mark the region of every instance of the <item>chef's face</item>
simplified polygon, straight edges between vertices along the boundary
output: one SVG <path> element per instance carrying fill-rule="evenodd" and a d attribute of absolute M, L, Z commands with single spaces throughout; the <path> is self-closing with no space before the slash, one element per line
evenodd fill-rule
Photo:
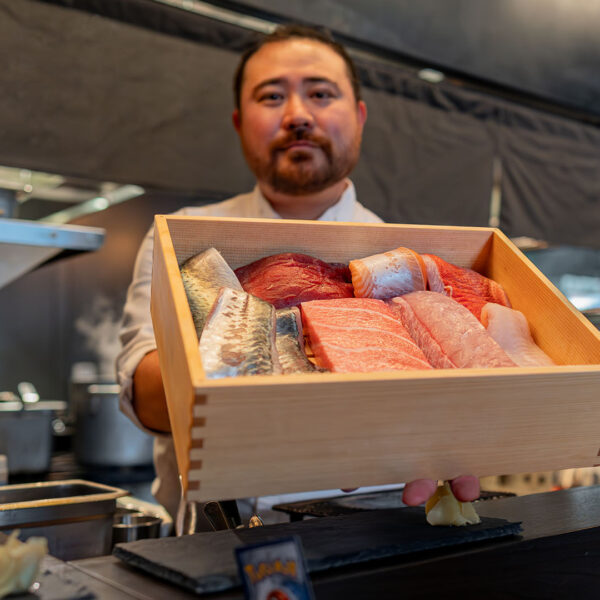
<path fill-rule="evenodd" d="M 240 94 L 240 108 L 234 112 L 233 118 L 247 162 L 259 181 L 268 185 L 275 192 L 292 195 L 300 195 L 319 192 L 343 179 L 352 169 L 358 160 L 363 127 L 366 117 L 366 105 L 355 98 L 346 63 L 332 48 L 318 41 L 304 38 L 293 38 L 288 40 L 269 43 L 260 48 L 246 63 Z"/>

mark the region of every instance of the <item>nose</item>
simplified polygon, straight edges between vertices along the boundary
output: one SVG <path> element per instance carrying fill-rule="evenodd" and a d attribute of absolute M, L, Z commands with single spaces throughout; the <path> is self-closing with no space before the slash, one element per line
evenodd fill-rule
<path fill-rule="evenodd" d="M 289 131 L 294 131 L 300 129 L 311 129 L 314 124 L 313 116 L 306 104 L 300 96 L 296 94 L 293 94 L 288 97 L 285 108 L 285 111 L 282 124 L 283 128 Z"/>

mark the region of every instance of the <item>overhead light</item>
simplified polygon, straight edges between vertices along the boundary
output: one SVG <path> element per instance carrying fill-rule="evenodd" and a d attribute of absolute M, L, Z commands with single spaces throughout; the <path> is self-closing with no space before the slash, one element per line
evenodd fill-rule
<path fill-rule="evenodd" d="M 109 207 L 109 202 L 106 198 L 102 197 L 96 197 L 90 201 L 90 205 L 97 210 L 103 210 Z"/>
<path fill-rule="evenodd" d="M 33 189 L 38 187 L 49 188 L 55 188 L 64 183 L 64 177 L 54 174 L 4 166 L 0 166 L 0 187 L 5 189 L 20 190 L 30 193 Z"/>
<path fill-rule="evenodd" d="M 441 72 L 437 70 L 429 68 L 419 70 L 417 74 L 419 78 L 428 82 L 436 84 L 441 82 L 445 79 L 445 75 Z"/>
<path fill-rule="evenodd" d="M 67 223 L 73 219 L 84 215 L 98 212 L 104 210 L 110 206 L 117 204 L 144 194 L 145 190 L 141 187 L 134 185 L 123 185 L 106 191 L 103 196 L 99 196 L 63 210 L 56 212 L 39 220 L 52 223 Z"/>

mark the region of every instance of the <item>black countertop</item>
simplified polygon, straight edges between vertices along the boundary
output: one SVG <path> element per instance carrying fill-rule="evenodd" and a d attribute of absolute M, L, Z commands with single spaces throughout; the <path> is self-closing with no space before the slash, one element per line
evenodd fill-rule
<path fill-rule="evenodd" d="M 455 597 L 468 598 L 600 598 L 600 486 L 486 501 L 477 505 L 480 515 L 522 522 L 524 535 L 513 538 L 483 542 L 466 547 L 431 551 L 340 568 L 314 575 L 312 579 L 316 600 Z M 199 597 L 127 566 L 114 557 L 106 556 L 64 563 L 55 560 L 51 568 L 87 586 L 100 599 L 184 600 Z M 240 589 L 206 596 L 216 600 L 238 600 L 244 598 Z"/>

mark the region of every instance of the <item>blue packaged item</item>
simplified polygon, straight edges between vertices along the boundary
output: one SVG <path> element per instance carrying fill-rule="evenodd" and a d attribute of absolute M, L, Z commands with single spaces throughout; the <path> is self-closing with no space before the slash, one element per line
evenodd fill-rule
<path fill-rule="evenodd" d="M 305 566 L 303 554 L 299 538 L 295 537 L 288 537 L 261 543 L 242 546 L 235 549 L 237 564 L 244 587 L 246 600 L 315 600 Z"/>

